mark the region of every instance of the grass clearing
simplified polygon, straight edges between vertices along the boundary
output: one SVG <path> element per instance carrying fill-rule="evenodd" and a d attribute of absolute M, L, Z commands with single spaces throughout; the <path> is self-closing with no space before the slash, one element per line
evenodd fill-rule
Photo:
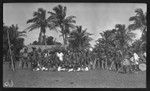
<path fill-rule="evenodd" d="M 18 69 L 14 72 L 10 71 L 8 68 L 8 64 L 4 64 L 3 67 L 3 82 L 5 82 L 10 79 L 13 80 L 14 84 L 14 87 L 30 87 L 37 87 L 60 88 L 145 88 L 146 86 L 146 72 L 141 72 L 133 74 L 125 74 L 117 73 L 105 70 L 96 70 L 85 72 L 59 72 L 41 71 L 32 71 L 28 69 L 23 69 L 25 70 Z"/>

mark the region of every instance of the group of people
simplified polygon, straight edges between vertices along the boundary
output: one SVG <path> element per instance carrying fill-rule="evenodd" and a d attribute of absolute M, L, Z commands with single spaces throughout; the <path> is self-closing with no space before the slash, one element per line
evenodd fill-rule
<path fill-rule="evenodd" d="M 26 67 L 27 68 L 29 68 L 29 64 L 31 64 L 31 69 L 34 69 L 40 66 L 42 66 L 48 68 L 52 68 L 57 69 L 59 67 L 68 68 L 66 69 L 72 68 L 77 69 L 82 66 L 82 67 L 86 67 L 89 63 L 89 58 L 85 55 L 87 54 L 83 55 L 83 53 L 74 53 L 72 52 L 64 53 L 60 51 L 55 52 L 51 52 L 48 50 L 41 50 L 40 48 L 36 49 L 37 48 L 32 48 L 32 51 L 30 52 L 28 52 L 28 48 L 23 48 L 25 49 L 21 52 L 20 59 L 19 67 L 23 68 L 22 69 Z"/>
<path fill-rule="evenodd" d="M 38 49 L 34 47 L 33 47 L 31 52 L 28 52 L 28 48 L 26 47 L 20 54 L 20 60 L 19 67 L 23 68 L 21 69 L 28 68 L 29 68 L 29 64 L 31 65 L 30 68 L 33 69 L 37 68 L 37 67 L 41 66 L 49 68 L 56 68 L 64 63 L 63 61 L 64 57 L 63 58 L 64 54 L 60 51 L 56 52 L 51 52 L 48 50 L 41 50 L 39 47 Z"/>
<path fill-rule="evenodd" d="M 28 48 L 24 48 L 24 51 L 20 53 L 20 58 L 19 67 L 21 67 L 23 69 L 25 65 L 27 69 L 28 68 L 30 63 L 31 65 L 31 67 L 34 68 L 37 64 L 38 63 L 34 61 L 39 58 L 36 57 L 40 56 L 40 50 L 36 51 L 35 49 L 37 48 L 32 48 L 32 50 L 29 54 L 28 52 Z M 38 52 L 39 52 L 39 53 L 38 54 Z"/>
<path fill-rule="evenodd" d="M 136 53 L 134 53 L 132 57 L 128 57 L 123 60 L 122 63 L 123 66 L 122 67 L 125 73 L 129 72 L 133 72 L 141 70 L 146 70 L 146 53 L 144 53 L 140 58 L 139 55 Z M 143 64 L 144 66 L 140 68 L 140 65 Z"/>
<path fill-rule="evenodd" d="M 41 48 L 37 49 L 34 47 L 33 47 L 31 52 L 28 52 L 28 48 L 24 48 L 24 51 L 20 53 L 20 59 L 19 68 L 20 66 L 23 70 L 24 66 L 27 68 L 29 68 L 29 63 L 31 66 L 30 67 L 33 69 L 39 65 L 40 63 L 41 65 L 42 59 L 43 58 L 45 57 L 45 53 L 41 51 L 43 50 L 39 49 Z"/>
<path fill-rule="evenodd" d="M 42 51 L 39 47 L 38 49 L 34 48 L 33 47 L 31 52 L 28 52 L 28 48 L 25 48 L 23 52 L 21 52 L 20 63 L 20 67 L 23 68 L 24 68 L 25 65 L 28 69 L 29 68 L 29 64 L 31 64 L 31 69 L 34 69 L 40 66 L 57 69 L 58 67 L 67 68 L 72 68 L 77 69 L 82 66 L 83 67 L 89 67 L 89 69 L 95 69 L 97 64 L 98 64 L 101 63 L 103 65 L 100 66 L 107 66 L 102 63 L 101 62 L 104 60 L 101 60 L 98 58 L 89 53 L 74 53 L 72 52 L 64 53 L 60 51 L 51 53 L 47 50 Z M 119 68 L 116 64 L 116 66 L 119 72 L 121 69 L 121 68 L 123 69 L 125 73 L 127 73 L 129 69 L 131 71 L 139 70 L 139 66 L 141 62 L 145 62 L 146 58 L 146 53 L 143 54 L 144 59 L 142 59 L 135 53 L 131 56 L 133 57 L 127 57 L 122 61 L 121 62 Z M 120 61 L 115 61 L 118 62 Z M 115 60 L 114 58 L 113 60 Z"/>

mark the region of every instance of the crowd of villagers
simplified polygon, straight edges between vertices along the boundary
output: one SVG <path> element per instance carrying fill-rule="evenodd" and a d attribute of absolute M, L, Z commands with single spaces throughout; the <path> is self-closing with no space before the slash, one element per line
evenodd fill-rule
<path fill-rule="evenodd" d="M 45 67 L 52 70 L 57 70 L 58 67 L 60 67 L 68 69 L 72 68 L 74 69 L 78 69 L 79 67 L 83 67 L 83 68 L 87 67 L 93 69 L 91 68 L 95 69 L 95 65 L 91 65 L 94 63 L 95 64 L 93 60 L 95 59 L 93 55 L 91 55 L 90 51 L 82 52 L 84 51 L 77 51 L 79 52 L 71 51 L 67 51 L 63 48 L 58 48 L 57 50 L 57 48 L 41 50 L 42 49 L 33 47 L 31 52 L 28 52 L 28 49 L 27 46 L 21 54 L 20 57 L 20 62 L 19 64 L 22 69 L 25 68 L 29 68 L 29 64 L 31 64 L 30 66 L 32 70 L 40 66 Z"/>
<path fill-rule="evenodd" d="M 112 70 L 118 72 L 125 72 L 123 73 L 131 72 L 135 72 L 140 70 L 139 67 L 140 62 L 146 62 L 146 54 L 147 53 L 143 54 L 144 59 L 139 57 L 138 56 L 136 53 L 132 54 L 130 54 L 122 61 L 120 61 L 116 58 L 118 57 L 112 57 L 112 59 L 106 60 L 108 59 L 104 56 L 99 56 L 93 51 L 87 50 L 89 51 L 72 51 L 67 49 L 67 50 L 63 48 L 58 48 L 48 49 L 42 50 L 39 48 L 37 48 L 37 49 L 33 47 L 31 52 L 28 52 L 28 48 L 26 48 L 25 47 L 24 52 L 21 53 L 20 62 L 20 66 L 21 64 L 22 69 L 26 67 L 29 68 L 29 64 L 31 64 L 30 68 L 33 70 L 39 67 L 44 67 L 50 70 L 57 71 L 59 66 L 60 67 L 65 68 L 65 70 L 73 69 L 76 70 L 79 68 L 83 68 L 88 67 L 88 70 L 91 70 L 99 68 L 102 69 Z M 112 61 L 115 60 L 117 61 Z"/>

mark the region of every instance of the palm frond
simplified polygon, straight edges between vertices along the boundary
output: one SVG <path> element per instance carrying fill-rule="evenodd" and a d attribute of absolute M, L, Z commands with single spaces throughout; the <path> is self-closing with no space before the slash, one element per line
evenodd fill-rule
<path fill-rule="evenodd" d="M 68 18 L 67 16 L 65 20 L 70 23 L 76 23 L 76 21 L 72 19 L 77 18 L 74 16 L 68 16 Z"/>
<path fill-rule="evenodd" d="M 139 8 L 135 10 L 135 13 L 137 13 L 137 15 L 142 15 L 143 14 L 143 10 L 140 8 Z"/>
<path fill-rule="evenodd" d="M 27 22 L 27 25 L 29 23 L 33 23 L 37 22 L 38 18 L 36 17 L 31 19 L 30 18 Z"/>
<path fill-rule="evenodd" d="M 57 18 L 57 14 L 49 11 L 48 13 L 51 15 L 49 17 L 48 20 Z"/>
<path fill-rule="evenodd" d="M 40 25 L 39 25 L 35 23 L 36 24 L 33 24 L 26 28 L 24 31 L 29 31 L 29 32 L 40 27 Z"/>

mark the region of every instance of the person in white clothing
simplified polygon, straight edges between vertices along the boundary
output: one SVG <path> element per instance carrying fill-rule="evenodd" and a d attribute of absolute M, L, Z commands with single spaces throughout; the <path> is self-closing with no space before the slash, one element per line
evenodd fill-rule
<path fill-rule="evenodd" d="M 135 68 L 133 69 L 137 70 L 139 62 L 139 58 L 140 58 L 135 52 L 133 56 L 134 56 L 134 62 Z"/>
<path fill-rule="evenodd" d="M 135 53 L 133 54 L 134 56 L 135 61 L 138 61 L 139 60 L 139 56 Z"/>
<path fill-rule="evenodd" d="M 63 61 L 63 53 L 62 52 L 58 53 L 57 51 L 57 56 L 58 56 L 60 61 Z"/>

